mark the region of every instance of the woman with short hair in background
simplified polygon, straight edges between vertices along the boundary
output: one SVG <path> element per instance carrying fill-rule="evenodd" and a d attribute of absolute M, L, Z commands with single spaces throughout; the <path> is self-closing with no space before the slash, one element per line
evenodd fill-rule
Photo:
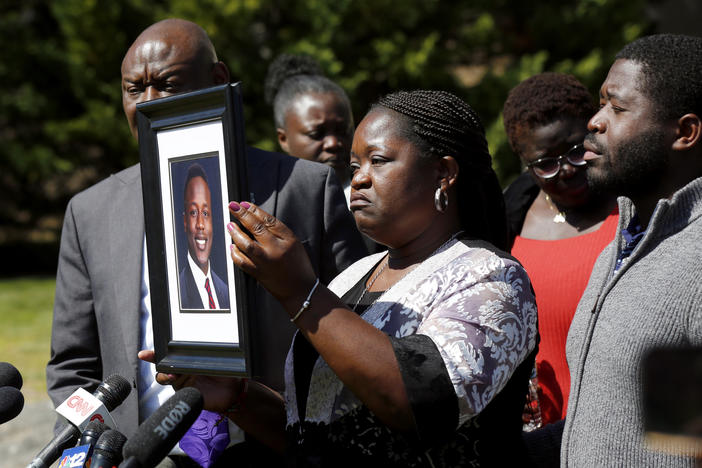
<path fill-rule="evenodd" d="M 557 73 L 543 73 L 527 79 L 511 90 L 503 108 L 504 125 L 511 146 L 527 170 L 505 191 L 512 254 L 524 265 L 534 286 L 538 306 L 540 343 L 536 360 L 540 416 L 537 409 L 530 427 L 557 421 L 565 417 L 570 385 L 570 378 L 565 353 L 567 333 L 578 303 L 584 291 L 596 258 L 603 249 L 614 237 L 618 216 L 615 197 L 609 194 L 593 193 L 586 178 L 583 142 L 589 118 L 597 111 L 594 101 L 588 90 L 574 76 Z"/>
<path fill-rule="evenodd" d="M 348 97 L 341 87 L 323 75 L 319 66 L 313 58 L 301 55 L 281 54 L 270 64 L 265 81 L 265 100 L 273 106 L 277 138 L 281 148 L 291 156 L 327 164 L 334 168 L 348 200 L 350 191 L 349 156 L 354 128 L 352 112 Z"/>

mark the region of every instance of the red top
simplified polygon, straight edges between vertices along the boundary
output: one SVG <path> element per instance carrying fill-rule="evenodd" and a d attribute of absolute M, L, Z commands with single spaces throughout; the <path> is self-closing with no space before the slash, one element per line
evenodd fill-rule
<path fill-rule="evenodd" d="M 565 418 L 570 385 L 570 376 L 566 360 L 565 349 L 567 334 L 578 303 L 587 285 L 592 269 L 597 258 L 606 245 L 610 243 L 614 237 L 618 221 L 618 210 L 614 209 L 597 231 L 570 238 L 558 240 L 535 240 L 516 236 L 511 254 L 518 259 L 525 268 L 531 280 L 535 292 L 538 311 L 538 325 L 540 337 L 539 350 L 536 358 L 537 376 L 541 389 L 539 396 L 543 425 Z"/>

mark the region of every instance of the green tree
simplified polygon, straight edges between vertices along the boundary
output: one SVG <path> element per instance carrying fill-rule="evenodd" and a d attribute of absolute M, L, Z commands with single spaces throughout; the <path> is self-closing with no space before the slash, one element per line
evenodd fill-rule
<path fill-rule="evenodd" d="M 652 29 L 645 15 L 646 0 L 536 0 L 529 2 L 502 0 L 456 2 L 445 0 L 296 0 L 173 0 L 102 2 L 92 0 L 4 2 L 0 9 L 0 44 L 4 54 L 0 66 L 0 167 L 0 245 L 31 232 L 36 241 L 56 239 L 67 198 L 81 189 L 138 160 L 137 147 L 129 133 L 121 109 L 119 66 L 126 49 L 144 27 L 166 17 L 181 17 L 200 23 L 210 34 L 221 58 L 227 63 L 234 78 L 243 81 L 247 142 L 268 149 L 276 149 L 272 112 L 263 102 L 263 82 L 269 62 L 281 52 L 305 53 L 315 57 L 331 78 L 339 82 L 349 93 L 357 121 L 380 95 L 399 89 L 436 88 L 450 90 L 465 98 L 483 118 L 498 174 L 504 185 L 519 172 L 519 164 L 507 146 L 500 111 L 509 89 L 532 74 L 550 70 L 573 73 L 595 93 L 616 53 L 621 46 Z"/>
<path fill-rule="evenodd" d="M 60 226 L 60 218 L 69 196 L 134 161 L 134 144 L 124 123 L 120 107 L 119 66 L 124 51 L 133 38 L 149 21 L 138 8 L 125 4 L 65 0 L 61 2 L 35 1 L 3 3 L 0 14 L 0 44 L 4 55 L 0 65 L 0 82 L 4 83 L 0 102 L 0 226 L 0 242 L 10 243 L 22 240 L 30 234 L 30 241 L 50 241 L 55 239 Z M 143 18 L 141 23 L 133 18 Z"/>

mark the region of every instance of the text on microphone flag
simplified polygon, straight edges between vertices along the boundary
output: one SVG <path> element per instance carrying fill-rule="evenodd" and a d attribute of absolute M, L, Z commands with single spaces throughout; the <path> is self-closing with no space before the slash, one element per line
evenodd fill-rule
<path fill-rule="evenodd" d="M 103 403 L 96 397 L 82 388 L 78 388 L 71 396 L 57 407 L 56 411 L 63 416 L 81 431 L 85 429 L 90 422 L 96 419 L 103 423 L 110 428 L 116 429 L 116 424 Z"/>

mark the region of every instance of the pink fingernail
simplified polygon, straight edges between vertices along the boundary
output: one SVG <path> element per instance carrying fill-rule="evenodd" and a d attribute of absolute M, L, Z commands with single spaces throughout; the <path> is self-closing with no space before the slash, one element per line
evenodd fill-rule
<path fill-rule="evenodd" d="M 228 223 L 227 225 L 227 229 L 230 233 L 234 231 L 234 227 L 233 223 Z"/>
<path fill-rule="evenodd" d="M 229 207 L 232 211 L 236 212 L 240 210 L 240 205 L 237 203 L 233 201 L 231 203 L 230 201 Z"/>
<path fill-rule="evenodd" d="M 244 201 L 245 202 L 241 202 L 241 206 L 245 208 L 245 209 L 249 209 L 251 205 L 248 202 Z"/>
<path fill-rule="evenodd" d="M 235 246 L 236 245 L 232 244 L 230 246 L 230 251 L 233 252 L 234 252 L 235 248 Z"/>

